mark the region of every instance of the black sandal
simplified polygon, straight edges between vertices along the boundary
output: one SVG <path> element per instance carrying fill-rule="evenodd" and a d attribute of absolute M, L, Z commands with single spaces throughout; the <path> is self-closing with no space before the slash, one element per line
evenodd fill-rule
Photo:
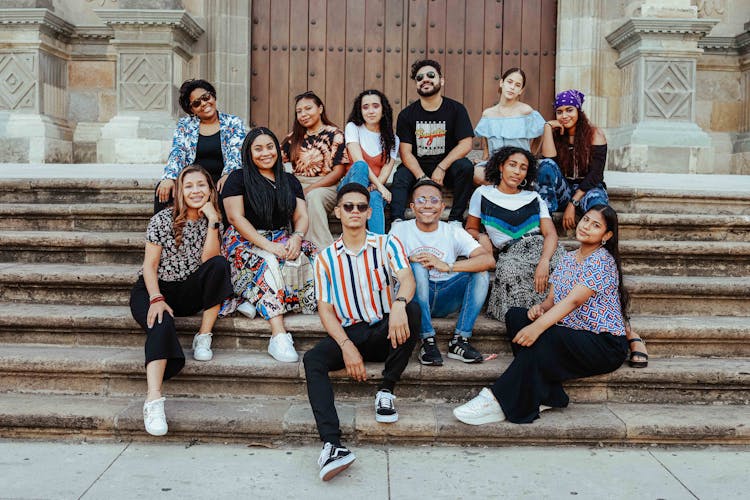
<path fill-rule="evenodd" d="M 648 354 L 643 352 L 635 351 L 631 351 L 629 359 L 629 365 L 634 368 L 644 368 L 648 366 Z M 628 343 L 640 342 L 645 346 L 645 342 L 639 337 L 635 337 L 637 338 L 628 339 Z M 645 360 L 639 361 L 634 360 L 635 357 L 645 358 Z"/>

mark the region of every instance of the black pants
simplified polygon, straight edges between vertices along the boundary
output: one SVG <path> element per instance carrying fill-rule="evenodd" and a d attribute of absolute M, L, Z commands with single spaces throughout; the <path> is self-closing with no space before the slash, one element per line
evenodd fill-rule
<path fill-rule="evenodd" d="M 209 309 L 219 304 L 232 293 L 229 264 L 223 256 L 215 256 L 204 263 L 184 281 L 170 282 L 159 280 L 159 288 L 167 303 L 178 317 L 193 315 L 202 310 Z M 131 291 L 130 306 L 133 317 L 145 331 L 147 335 L 145 346 L 145 365 L 154 360 L 167 359 L 167 365 L 164 376 L 164 381 L 179 373 L 185 363 L 185 357 L 178 338 L 173 317 L 168 313 L 164 312 L 161 324 L 156 321 L 151 329 L 147 325 L 147 314 L 150 306 L 149 293 L 141 275 Z"/>
<path fill-rule="evenodd" d="M 385 362 L 382 381 L 378 389 L 387 389 L 392 392 L 408 362 L 419 336 L 421 319 L 419 306 L 413 301 L 406 306 L 410 335 L 405 342 L 394 349 L 387 337 L 389 316 L 375 324 L 359 323 L 345 328 L 347 335 L 358 349 L 365 361 Z M 304 362 L 309 400 L 313 411 L 320 437 L 323 441 L 339 445 L 341 434 L 339 420 L 335 407 L 333 389 L 329 375 L 330 371 L 339 370 L 345 367 L 341 349 L 331 337 L 326 337 L 304 355 Z"/>
<path fill-rule="evenodd" d="M 621 366 L 627 356 L 628 344 L 625 336 L 615 336 L 608 333 L 596 333 L 555 325 L 546 330 L 531 347 L 525 347 L 511 343 L 515 359 L 491 388 L 508 421 L 515 423 L 530 423 L 539 417 L 539 404 L 554 407 L 567 407 L 569 399 L 562 386 L 562 381 L 612 372 Z M 512 339 L 523 328 L 531 323 L 527 316 L 527 309 L 516 307 L 507 310 L 505 320 L 508 338 Z"/>
<path fill-rule="evenodd" d="M 445 186 L 453 189 L 453 203 L 449 216 L 449 221 L 456 220 L 463 221 L 463 214 L 467 207 L 474 189 L 473 180 L 473 164 L 468 158 L 462 158 L 452 163 L 446 172 L 444 180 Z M 390 204 L 392 220 L 403 219 L 405 210 L 408 204 L 410 191 L 416 182 L 416 178 L 403 163 L 396 170 L 391 187 L 392 199 Z M 429 169 L 423 167 L 425 174 L 431 176 L 434 171 L 434 167 Z"/>

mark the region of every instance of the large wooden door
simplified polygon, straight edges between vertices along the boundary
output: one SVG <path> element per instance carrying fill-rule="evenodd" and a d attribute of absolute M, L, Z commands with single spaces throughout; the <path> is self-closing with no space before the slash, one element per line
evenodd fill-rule
<path fill-rule="evenodd" d="M 554 86 L 557 1 L 552 0 L 252 0 L 251 107 L 250 124 L 268 126 L 281 137 L 290 131 L 294 119 L 293 97 L 309 89 L 315 91 L 324 101 L 329 118 L 342 128 L 356 94 L 367 88 L 377 88 L 387 95 L 396 113 L 417 97 L 409 72 L 410 64 L 421 57 L 435 59 L 443 66 L 445 95 L 464 102 L 475 125 L 483 109 L 496 102 L 500 75 L 506 69 L 519 65 L 528 76 L 523 100 L 547 117 L 551 117 Z"/>

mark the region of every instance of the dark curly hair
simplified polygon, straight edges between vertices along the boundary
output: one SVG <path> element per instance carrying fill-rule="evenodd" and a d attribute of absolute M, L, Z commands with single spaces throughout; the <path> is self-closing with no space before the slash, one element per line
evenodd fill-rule
<path fill-rule="evenodd" d="M 365 121 L 361 109 L 362 101 L 365 96 L 374 95 L 379 97 L 382 108 L 382 116 L 379 123 L 380 131 L 381 158 L 387 162 L 389 156 L 396 143 L 395 136 L 393 129 L 393 110 L 386 96 L 378 90 L 374 89 L 368 89 L 359 94 L 355 100 L 348 118 L 346 122 L 351 122 L 358 126 L 364 125 Z"/>
<path fill-rule="evenodd" d="M 190 94 L 196 89 L 201 88 L 205 90 L 216 99 L 216 91 L 213 85 L 204 79 L 190 79 L 183 82 L 179 90 L 179 95 L 178 102 L 180 106 L 186 114 L 190 115 L 194 114 L 191 107 Z"/>
<path fill-rule="evenodd" d="M 435 68 L 437 72 L 439 77 L 442 77 L 442 73 L 441 66 L 437 61 L 429 59 L 424 59 L 416 61 L 412 64 L 410 74 L 410 79 L 415 80 L 417 73 L 422 67 L 429 66 Z"/>
<path fill-rule="evenodd" d="M 496 186 L 500 184 L 501 180 L 501 173 L 500 169 L 511 156 L 519 153 L 524 155 L 528 162 L 528 168 L 525 180 L 526 184 L 520 188 L 527 190 L 534 190 L 533 185 L 536 181 L 537 169 L 537 160 L 530 151 L 519 147 L 511 146 L 506 146 L 497 150 L 488 161 L 485 167 L 485 180 L 491 184 Z"/>
<path fill-rule="evenodd" d="M 623 283 L 623 277 L 619 247 L 619 230 L 618 217 L 616 211 L 608 205 L 599 204 L 591 206 L 587 212 L 595 211 L 600 212 L 605 221 L 607 230 L 612 232 L 613 236 L 602 246 L 610 253 L 615 260 L 619 278 L 618 289 L 623 319 L 627 323 L 629 319 L 628 311 L 630 300 L 629 294 Z"/>

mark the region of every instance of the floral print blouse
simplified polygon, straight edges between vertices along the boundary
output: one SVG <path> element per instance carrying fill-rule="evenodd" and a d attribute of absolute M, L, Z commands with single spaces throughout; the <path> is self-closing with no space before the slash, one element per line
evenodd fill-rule
<path fill-rule="evenodd" d="M 187 116 L 179 119 L 175 130 L 171 149 L 162 179 L 176 179 L 183 168 L 193 163 L 195 159 L 199 135 L 200 118 L 193 116 Z M 242 167 L 241 154 L 240 149 L 246 134 L 245 126 L 240 118 L 231 114 L 219 113 L 221 147 L 224 160 L 223 176 Z"/>
<path fill-rule="evenodd" d="M 161 254 L 157 274 L 159 280 L 168 282 L 183 281 L 199 268 L 202 262 L 202 255 L 208 231 L 208 221 L 204 216 L 196 220 L 188 220 L 183 229 L 183 238 L 182 245 L 177 249 L 173 227 L 173 209 L 169 207 L 159 212 L 151 218 L 146 233 L 146 241 L 161 247 Z"/>

